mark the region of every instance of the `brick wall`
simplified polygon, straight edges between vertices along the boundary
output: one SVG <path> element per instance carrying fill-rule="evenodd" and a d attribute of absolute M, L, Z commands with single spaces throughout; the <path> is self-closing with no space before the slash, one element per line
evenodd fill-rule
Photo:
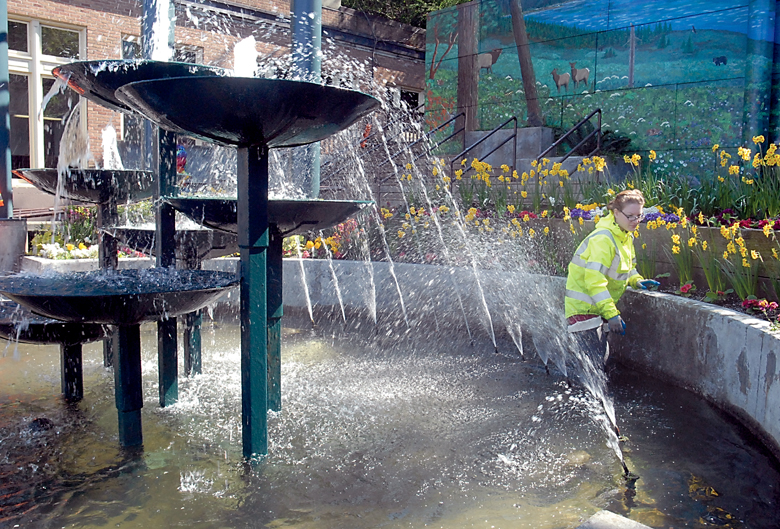
<path fill-rule="evenodd" d="M 121 58 L 121 37 L 129 35 L 140 36 L 141 29 L 142 2 L 129 0 L 8 0 L 8 14 L 11 19 L 36 19 L 44 22 L 86 28 L 86 60 Z M 283 15 L 289 19 L 290 1 L 268 0 L 247 0 L 235 6 L 250 8 L 277 31 L 259 32 L 258 16 L 249 16 L 242 20 L 240 16 L 227 17 L 219 14 L 207 19 L 199 15 L 197 25 L 186 15 L 186 4 L 177 4 L 175 39 L 177 45 L 197 46 L 203 48 L 203 63 L 232 69 L 234 44 L 240 40 L 255 33 L 258 43 L 257 48 L 260 55 L 282 57 L 289 53 L 289 32 L 285 23 L 275 24 L 273 15 Z M 356 16 L 353 10 L 342 8 L 338 10 L 323 9 L 324 29 L 330 26 L 344 32 L 366 36 L 376 35 L 380 41 L 393 40 L 411 49 L 424 50 L 424 30 L 381 19 Z M 348 46 L 341 44 L 338 51 L 373 68 L 375 79 L 381 83 L 422 90 L 424 86 L 424 61 L 394 56 L 390 53 L 379 53 L 365 46 Z M 102 165 L 101 132 L 109 124 L 120 130 L 120 118 L 118 114 L 101 106 L 88 102 L 87 124 L 92 152 L 98 163 Z M 323 46 L 327 49 L 330 42 L 324 42 Z"/>

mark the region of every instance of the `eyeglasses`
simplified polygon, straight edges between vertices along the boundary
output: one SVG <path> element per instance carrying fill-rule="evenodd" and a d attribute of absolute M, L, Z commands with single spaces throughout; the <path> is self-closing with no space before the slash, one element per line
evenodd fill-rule
<path fill-rule="evenodd" d="M 641 221 L 645 216 L 644 214 L 628 216 L 621 210 L 617 210 L 620 211 L 629 222 Z"/>

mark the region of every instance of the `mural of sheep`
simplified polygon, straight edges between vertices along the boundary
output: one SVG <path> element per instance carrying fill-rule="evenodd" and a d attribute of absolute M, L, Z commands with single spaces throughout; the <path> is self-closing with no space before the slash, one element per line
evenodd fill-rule
<path fill-rule="evenodd" d="M 481 73 L 482 69 L 486 69 L 488 73 L 492 74 L 492 67 L 497 61 L 502 52 L 502 49 L 495 49 L 489 52 L 479 54 L 477 57 L 479 72 Z"/>
<path fill-rule="evenodd" d="M 570 62 L 571 72 L 571 77 L 574 82 L 575 90 L 580 82 L 584 82 L 586 89 L 588 86 L 588 81 L 590 70 L 587 68 L 577 69 L 575 66 L 576 62 Z"/>
<path fill-rule="evenodd" d="M 562 85 L 566 88 L 566 92 L 568 92 L 568 87 L 570 79 L 570 75 L 567 73 L 557 74 L 557 68 L 552 70 L 551 74 L 552 74 L 553 78 L 559 92 Z"/>

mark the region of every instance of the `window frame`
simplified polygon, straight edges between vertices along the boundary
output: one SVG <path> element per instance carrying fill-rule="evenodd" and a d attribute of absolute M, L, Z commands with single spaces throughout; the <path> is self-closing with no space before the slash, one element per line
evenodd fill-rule
<path fill-rule="evenodd" d="M 79 40 L 79 60 L 83 60 L 86 55 L 86 28 L 78 26 L 14 15 L 8 15 L 10 21 L 27 24 L 28 53 L 12 50 L 8 50 L 9 73 L 13 74 L 24 75 L 28 76 L 28 111 L 30 158 L 30 168 L 43 168 L 45 164 L 44 126 L 43 117 L 39 111 L 45 96 L 43 92 L 43 79 L 55 79 L 51 72 L 53 68 L 70 63 L 74 59 L 42 54 L 42 26 L 78 32 Z M 84 99 L 79 97 L 81 115 L 86 116 L 86 103 Z M 85 133 L 87 125 L 85 118 L 80 124 Z"/>

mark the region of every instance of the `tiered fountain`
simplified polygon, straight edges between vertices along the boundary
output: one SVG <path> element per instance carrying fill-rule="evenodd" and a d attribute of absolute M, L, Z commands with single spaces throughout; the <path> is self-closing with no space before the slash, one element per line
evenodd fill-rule
<path fill-rule="evenodd" d="M 246 458 L 267 453 L 267 410 L 280 408 L 280 337 L 282 309 L 282 237 L 298 230 L 331 226 L 363 207 L 366 202 L 302 201 L 280 201 L 271 207 L 268 197 L 268 149 L 297 146 L 319 141 L 347 127 L 378 106 L 376 99 L 359 92 L 303 82 L 222 76 L 218 69 L 152 61 L 87 61 L 60 67 L 55 73 L 80 94 L 110 108 L 137 111 L 167 130 L 238 147 L 238 201 L 227 205 L 228 214 L 216 217 L 206 201 L 188 205 L 175 200 L 177 206 L 237 235 L 240 252 L 243 452 Z M 229 276 L 215 272 L 156 269 L 150 272 L 122 273 L 51 277 L 18 276 L 0 281 L 0 292 L 42 315 L 64 321 L 119 325 L 120 347 L 115 379 L 121 444 L 128 446 L 141 444 L 140 413 L 141 404 L 139 323 L 143 321 L 156 321 L 195 310 L 209 303 L 234 284 Z"/>

